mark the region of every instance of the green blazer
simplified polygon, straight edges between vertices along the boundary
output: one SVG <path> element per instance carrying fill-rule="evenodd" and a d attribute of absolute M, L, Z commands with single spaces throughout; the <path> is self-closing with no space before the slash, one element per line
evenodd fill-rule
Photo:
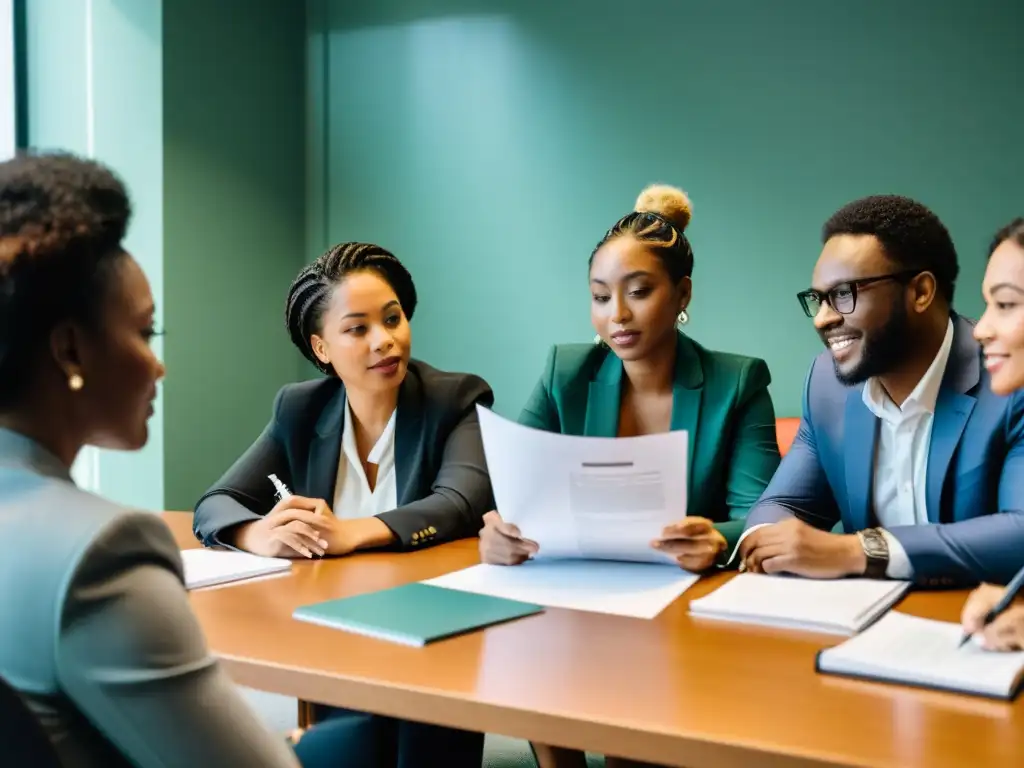
<path fill-rule="evenodd" d="M 677 345 L 671 429 L 689 432 L 688 515 L 710 518 L 728 542 L 730 553 L 743 530 L 747 512 L 763 493 L 780 462 L 773 405 L 767 388 L 771 377 L 766 363 L 759 359 L 713 351 L 709 351 L 680 332 Z M 573 344 L 556 346 L 550 351 L 544 373 L 519 418 L 521 424 L 553 432 L 588 436 L 611 437 L 617 436 L 624 365 L 605 345 Z"/>

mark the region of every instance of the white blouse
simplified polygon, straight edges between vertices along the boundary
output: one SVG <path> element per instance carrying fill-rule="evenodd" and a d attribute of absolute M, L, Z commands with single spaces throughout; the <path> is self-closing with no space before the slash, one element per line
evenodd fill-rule
<path fill-rule="evenodd" d="M 346 519 L 371 517 L 397 508 L 397 492 L 394 455 L 394 437 L 397 408 L 392 414 L 383 432 L 368 455 L 367 462 L 378 466 L 376 485 L 371 491 L 356 445 L 355 426 L 350 407 L 346 401 L 343 433 L 335 489 L 333 512 L 336 517 Z"/>

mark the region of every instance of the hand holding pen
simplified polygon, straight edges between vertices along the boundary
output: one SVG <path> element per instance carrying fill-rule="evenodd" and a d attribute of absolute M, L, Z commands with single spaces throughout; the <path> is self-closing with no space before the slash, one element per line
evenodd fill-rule
<path fill-rule="evenodd" d="M 324 502 L 295 496 L 275 476 L 271 476 L 281 498 L 270 512 L 254 521 L 240 525 L 234 535 L 234 544 L 241 549 L 263 556 L 274 557 L 321 557 L 327 550 L 333 516 L 320 514 L 320 506 L 326 506 Z"/>
<path fill-rule="evenodd" d="M 982 585 L 971 594 L 963 611 L 962 622 L 965 633 L 960 643 L 961 647 L 969 641 L 974 634 L 981 634 L 984 647 L 992 650 L 1009 651 L 1024 649 L 1024 604 L 1016 603 L 1016 599 L 1024 585 L 1024 568 L 1022 568 L 1005 589 L 991 585 Z"/>

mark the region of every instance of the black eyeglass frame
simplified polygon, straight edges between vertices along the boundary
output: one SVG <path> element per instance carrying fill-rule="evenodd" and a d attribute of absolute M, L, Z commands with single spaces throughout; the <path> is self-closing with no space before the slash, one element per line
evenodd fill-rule
<path fill-rule="evenodd" d="M 888 280 L 905 282 L 928 270 L 918 268 L 889 274 L 845 281 L 834 286 L 825 292 L 820 292 L 813 289 L 808 289 L 798 293 L 797 298 L 805 314 L 812 319 L 816 316 L 817 311 L 812 311 L 809 301 L 816 301 L 819 311 L 821 305 L 826 303 L 836 312 L 843 315 L 851 314 L 856 308 L 858 290 L 866 286 Z M 834 294 L 847 289 L 851 295 L 849 299 L 849 309 L 840 309 Z"/>

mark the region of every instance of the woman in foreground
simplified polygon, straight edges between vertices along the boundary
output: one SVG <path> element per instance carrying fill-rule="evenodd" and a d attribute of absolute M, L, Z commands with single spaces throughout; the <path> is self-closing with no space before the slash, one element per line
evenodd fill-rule
<path fill-rule="evenodd" d="M 122 182 L 101 165 L 65 155 L 25 156 L 0 164 L 0 536 L 7 547 L 0 568 L 0 673 L 21 695 L 48 735 L 62 765 L 76 767 L 254 766 L 292 768 L 298 761 L 283 739 L 268 734 L 208 653 L 203 636 L 187 600 L 178 546 L 159 516 L 126 510 L 74 486 L 69 467 L 85 444 L 120 450 L 140 450 L 148 440 L 147 423 L 164 369 L 149 346 L 154 333 L 154 303 L 144 271 L 122 246 L 131 208 Z"/>
<path fill-rule="evenodd" d="M 604 236 L 590 257 L 591 321 L 598 335 L 593 345 L 558 345 L 551 351 L 545 370 L 519 420 L 527 426 L 565 434 L 623 438 L 685 429 L 690 434 L 687 518 L 664 529 L 651 546 L 675 558 L 681 567 L 698 573 L 724 560 L 742 531 L 748 510 L 759 498 L 780 462 L 768 368 L 762 360 L 708 350 L 684 334 L 692 288 L 693 251 L 684 233 L 691 217 L 690 202 L 682 190 L 656 185 L 641 192 L 634 211 L 621 218 Z M 480 539 L 481 558 L 490 564 L 519 565 L 538 551 L 536 542 L 522 539 L 517 527 L 501 521 L 500 510 L 488 513 Z M 581 752 L 533 745 L 542 768 L 586 765 Z M 609 767 L 634 764 L 609 757 Z"/>
<path fill-rule="evenodd" d="M 983 294 L 988 307 L 975 329 L 975 337 L 983 346 L 985 365 L 990 375 L 990 386 L 996 394 L 1009 396 L 1024 388 L 1024 218 L 1017 218 L 997 233 L 992 243 L 983 284 Z M 964 631 L 979 634 L 985 646 L 996 651 L 1024 650 L 1024 601 L 1019 601 L 983 629 L 982 625 L 985 615 L 1003 597 L 1003 587 L 983 585 L 972 593 L 963 611 L 962 620 Z M 1021 566 L 1024 567 L 1024 553 L 1021 553 Z"/>

